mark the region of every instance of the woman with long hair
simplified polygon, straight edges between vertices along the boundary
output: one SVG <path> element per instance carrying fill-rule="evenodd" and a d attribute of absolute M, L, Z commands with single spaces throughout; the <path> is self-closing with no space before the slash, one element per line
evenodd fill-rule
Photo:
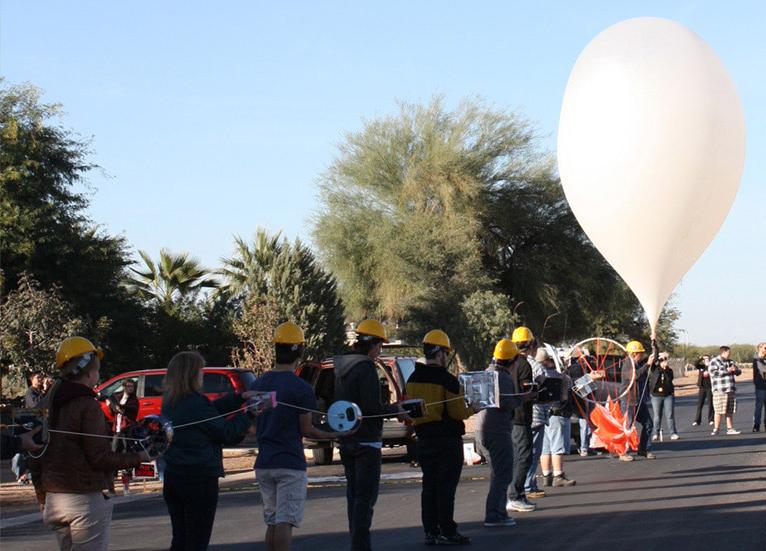
<path fill-rule="evenodd" d="M 172 538 L 171 551 L 194 551 L 207 549 L 212 531 L 218 499 L 218 478 L 224 476 L 222 457 L 222 445 L 235 445 L 242 440 L 251 425 L 251 416 L 243 411 L 230 418 L 220 416 L 238 409 L 253 393 L 248 391 L 240 395 L 230 394 L 213 402 L 200 392 L 203 379 L 204 358 L 196 351 L 184 351 L 176 354 L 169 363 L 165 379 L 162 412 L 176 427 L 172 444 L 164 457 L 166 464 L 164 478 L 163 495 L 172 522 Z"/>

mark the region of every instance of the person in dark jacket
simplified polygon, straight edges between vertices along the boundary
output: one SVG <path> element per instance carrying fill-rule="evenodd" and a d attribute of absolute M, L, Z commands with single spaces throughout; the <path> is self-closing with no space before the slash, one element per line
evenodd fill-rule
<path fill-rule="evenodd" d="M 484 409 L 479 413 L 475 437 L 478 450 L 487 461 L 490 468 L 490 480 L 489 491 L 486 499 L 484 527 L 509 527 L 517 525 L 515 520 L 507 514 L 507 496 L 508 488 L 513 479 L 513 451 L 512 428 L 515 409 L 521 404 L 520 392 L 516 386 L 511 371 L 511 365 L 519 354 L 518 347 L 509 339 L 501 339 L 495 346 L 492 362 L 486 371 L 495 371 L 498 376 L 499 397 L 497 407 Z"/>
<path fill-rule="evenodd" d="M 669 357 L 667 353 L 661 353 L 659 356 L 659 368 L 652 372 L 649 378 L 649 388 L 651 393 L 651 397 L 653 416 L 653 428 L 652 441 L 656 441 L 662 436 L 662 418 L 664 417 L 669 429 L 671 433 L 670 440 L 676 440 L 680 438 L 677 432 L 674 413 L 674 394 L 673 371 L 669 364 Z"/>
<path fill-rule="evenodd" d="M 232 446 L 238 444 L 244 437 L 251 425 L 250 413 L 239 412 L 229 419 L 220 415 L 240 409 L 245 401 L 256 393 L 248 391 L 240 395 L 230 394 L 212 402 L 200 391 L 203 378 L 204 359 L 199 353 L 192 351 L 178 352 L 170 361 L 164 383 L 164 392 L 161 413 L 171 421 L 174 427 L 173 441 L 164 457 L 165 461 L 163 496 L 171 518 L 172 530 L 171 551 L 194 551 L 207 549 L 212 532 L 218 500 L 218 478 L 224 476 L 222 457 L 222 445 Z"/>
<path fill-rule="evenodd" d="M 708 406 L 708 425 L 714 425 L 714 415 L 711 382 L 708 369 L 710 360 L 710 356 L 701 356 L 694 366 L 698 371 L 698 376 L 697 380 L 698 394 L 697 407 L 695 419 L 692 425 L 697 427 L 701 422 L 702 408 L 707 400 Z"/>
<path fill-rule="evenodd" d="M 92 389 L 98 384 L 102 352 L 89 341 L 81 337 L 71 337 L 62 342 L 56 355 L 56 365 L 60 372 L 61 379 L 49 392 L 48 442 L 40 456 L 30 463 L 37 498 L 43 509 L 43 522 L 55 532 L 60 549 L 106 550 L 109 542 L 109 531 L 112 514 L 112 503 L 103 490 L 113 491 L 113 474 L 115 470 L 134 467 L 149 459 L 147 452 L 120 454 L 113 452 L 109 444 L 107 422 Z M 57 430 L 91 435 L 67 434 Z"/>
<path fill-rule="evenodd" d="M 522 403 L 514 411 L 512 434 L 513 445 L 514 467 L 513 477 L 509 499 L 507 506 L 510 510 L 521 512 L 530 512 L 535 510 L 535 505 L 527 500 L 525 489 L 526 478 L 532 462 L 533 450 L 533 435 L 531 427 L 533 416 L 533 405 L 537 393 L 530 392 L 522 397 Z M 530 390 L 534 381 L 532 367 L 527 359 L 527 355 L 535 356 L 537 349 L 537 343 L 530 329 L 522 326 L 515 329 L 512 335 L 512 340 L 520 352 L 512 364 L 510 370 L 516 387 L 521 394 Z"/>
<path fill-rule="evenodd" d="M 446 369 L 451 346 L 448 335 L 439 329 L 427 332 L 423 340 L 425 363 L 417 362 L 415 369 L 407 381 L 407 396 L 411 399 L 421 399 L 428 405 L 425 416 L 414 419 L 417 441 L 417 453 L 418 461 L 423 472 L 421 500 L 421 513 L 426 545 L 443 544 L 469 544 L 471 539 L 457 532 L 457 525 L 453 519 L 455 495 L 463 465 L 463 442 L 462 437 L 465 433 L 464 420 L 474 412 L 467 407 L 462 395 L 458 379 Z"/>
<path fill-rule="evenodd" d="M 0 435 L 0 460 L 6 460 L 23 451 L 28 451 L 37 453 L 43 449 L 43 445 L 35 442 L 34 438 L 42 429 L 41 425 L 32 430 L 18 435 L 3 431 Z"/>
<path fill-rule="evenodd" d="M 31 374 L 29 378 L 30 385 L 27 390 L 25 396 L 25 408 L 38 408 L 42 407 L 42 404 L 45 397 L 45 391 L 44 387 L 45 377 L 43 373 L 39 371 L 36 371 Z"/>
<path fill-rule="evenodd" d="M 375 363 L 387 338 L 384 326 L 378 320 L 364 320 L 356 328 L 357 339 L 353 346 L 353 353 L 334 357 L 335 389 L 335 400 L 349 401 L 358 405 L 364 418 L 358 430 L 352 435 L 340 439 L 340 452 L 347 482 L 347 510 L 352 551 L 367 551 L 371 549 L 370 529 L 378 493 L 381 468 L 381 457 L 383 418 L 387 416 L 409 419 L 399 404 L 384 403 L 377 367 Z"/>
<path fill-rule="evenodd" d="M 626 345 L 626 356 L 621 365 L 621 382 L 620 393 L 622 397 L 621 402 L 621 410 L 631 425 L 637 422 L 642 424 L 637 454 L 653 460 L 655 455 L 651 450 L 651 441 L 650 436 L 653 431 L 653 420 L 650 410 L 650 392 L 648 388 L 648 379 L 657 367 L 657 355 L 654 350 L 647 360 L 644 346 L 638 341 L 633 340 Z M 618 458 L 622 461 L 633 461 L 633 456 L 627 451 Z M 653 340 L 653 349 L 655 344 Z"/>
<path fill-rule="evenodd" d="M 29 386 L 25 394 L 25 408 L 33 408 L 35 409 L 43 407 L 46 392 L 45 385 L 46 376 L 40 371 L 33 371 L 28 378 Z M 28 456 L 23 453 L 18 453 L 13 456 L 11 468 L 16 477 L 17 481 L 21 484 L 29 484 L 29 479 Z"/>
<path fill-rule="evenodd" d="M 753 432 L 759 432 L 762 415 L 766 410 L 766 342 L 758 343 L 756 356 L 753 360 L 753 380 L 755 388 L 755 408 L 753 422 Z M 766 430 L 766 412 L 763 418 L 764 420 L 764 430 Z"/>

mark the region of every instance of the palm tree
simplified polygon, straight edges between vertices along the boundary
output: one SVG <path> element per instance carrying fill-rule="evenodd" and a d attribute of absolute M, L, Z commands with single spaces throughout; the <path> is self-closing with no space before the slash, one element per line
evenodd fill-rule
<path fill-rule="evenodd" d="M 235 236 L 235 251 L 231 257 L 222 259 L 223 267 L 218 273 L 227 280 L 222 289 L 234 296 L 244 296 L 252 293 L 260 295 L 268 294 L 273 284 L 272 279 L 275 264 L 287 245 L 281 238 L 281 231 L 271 236 L 264 228 L 258 228 L 253 241 L 252 246 L 239 236 Z"/>
<path fill-rule="evenodd" d="M 148 302 L 155 301 L 166 310 L 170 310 L 178 301 L 194 296 L 203 288 L 215 288 L 219 286 L 216 280 L 209 278 L 209 272 L 195 259 L 190 257 L 188 253 L 176 254 L 162 248 L 159 260 L 156 264 L 145 251 L 138 251 L 144 263 L 144 269 L 130 268 L 134 275 L 128 278 L 127 287 L 140 298 Z"/>

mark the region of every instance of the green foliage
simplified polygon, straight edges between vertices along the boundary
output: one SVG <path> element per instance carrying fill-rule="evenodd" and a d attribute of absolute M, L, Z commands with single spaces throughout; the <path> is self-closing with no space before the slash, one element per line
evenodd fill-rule
<path fill-rule="evenodd" d="M 245 299 L 243 317 L 250 307 L 258 310 L 258 305 L 274 303 L 279 313 L 277 323 L 291 319 L 304 329 L 306 337 L 306 358 L 321 359 L 339 350 L 345 338 L 343 304 L 338 296 L 335 279 L 318 265 L 311 250 L 298 240 L 291 243 L 277 235 L 269 235 L 264 229 L 258 229 L 251 246 L 238 236 L 235 240 L 235 251 L 233 256 L 223 260 L 224 266 L 220 273 L 226 280 L 225 293 Z M 245 332 L 241 325 L 239 336 L 245 342 L 257 338 Z"/>
<path fill-rule="evenodd" d="M 85 193 L 75 191 L 76 186 L 87 188 L 87 174 L 96 166 L 88 161 L 89 143 L 56 123 L 60 106 L 40 103 L 40 91 L 31 85 L 9 86 L 0 80 L 0 255 L 0 296 L 6 295 L 19 286 L 22 273 L 26 272 L 45 289 L 57 287 L 62 299 L 71 304 L 72 315 L 95 327 L 103 327 L 101 341 L 107 348 L 104 373 L 142 364 L 146 361 L 144 310 L 119 285 L 130 262 L 124 238 L 107 235 L 83 214 L 88 202 Z"/>
<path fill-rule="evenodd" d="M 56 352 L 61 341 L 69 336 L 86 334 L 86 322 L 74 315 L 72 306 L 64 300 L 58 288 L 43 290 L 36 281 L 23 272 L 19 277 L 18 288 L 8 294 L 0 304 L 0 367 L 15 388 L 23 388 L 26 375 L 30 372 L 40 370 L 50 374 L 55 371 L 54 361 Z"/>
<path fill-rule="evenodd" d="M 490 360 L 494 345 L 502 338 L 509 334 L 509 324 L 512 318 L 512 310 L 507 296 L 490 291 L 477 291 L 466 298 L 460 306 L 461 314 L 460 323 L 454 329 L 455 340 L 458 345 L 456 349 L 462 361 L 468 370 L 475 370 L 484 369 Z"/>
<path fill-rule="evenodd" d="M 280 319 L 280 309 L 276 300 L 272 297 L 262 295 L 250 294 L 244 303 L 241 316 L 233 324 L 233 331 L 241 343 L 231 352 L 231 363 L 237 367 L 249 369 L 259 374 L 271 368 L 274 361 L 274 348 L 272 337 Z"/>
<path fill-rule="evenodd" d="M 320 181 L 320 210 L 315 218 L 314 237 L 327 266 L 338 278 L 342 295 L 352 317 L 378 316 L 386 318 L 405 336 L 416 336 L 432 328 L 453 326 L 456 345 L 473 363 L 478 361 L 477 347 L 497 331 L 488 331 L 486 324 L 497 326 L 498 304 L 524 304 L 517 312 L 520 321 L 539 333 L 547 318 L 545 340 L 577 339 L 600 334 L 637 336 L 647 327 L 638 301 L 587 239 L 567 205 L 552 159 L 540 150 L 530 125 L 516 114 L 491 109 L 476 101 L 466 101 L 450 113 L 437 98 L 426 106 L 401 104 L 398 114 L 365 123 L 363 130 L 347 136 L 334 163 Z M 481 301 L 489 299 L 490 322 L 479 322 Z"/>
<path fill-rule="evenodd" d="M 129 290 L 142 300 L 148 303 L 157 305 L 169 313 L 178 308 L 182 308 L 195 300 L 200 290 L 204 288 L 217 288 L 217 282 L 209 278 L 209 272 L 201 266 L 197 260 L 190 257 L 188 253 L 175 254 L 162 248 L 158 262 L 155 263 L 146 251 L 138 251 L 144 263 L 144 269 L 130 268 L 133 275 L 129 277 L 126 283 Z"/>
<path fill-rule="evenodd" d="M 677 343 L 672 349 L 674 357 L 686 357 L 688 363 L 695 363 L 702 355 L 709 355 L 711 358 L 719 354 L 720 345 L 701 346 L 692 344 Z M 735 361 L 739 363 L 741 367 L 745 367 L 750 364 L 757 353 L 756 344 L 749 344 L 736 343 L 732 344 L 727 344 L 731 349 L 731 358 Z"/>

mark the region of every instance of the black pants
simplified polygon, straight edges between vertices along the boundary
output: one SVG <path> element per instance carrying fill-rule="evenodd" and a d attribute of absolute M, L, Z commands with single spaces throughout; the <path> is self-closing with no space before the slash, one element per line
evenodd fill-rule
<path fill-rule="evenodd" d="M 528 471 L 531 465 L 532 457 L 532 444 L 533 437 L 531 427 L 522 425 L 513 425 L 512 432 L 513 456 L 513 478 L 511 486 L 511 498 L 515 500 L 520 499 L 525 497 L 525 483 Z"/>
<path fill-rule="evenodd" d="M 714 415 L 712 393 L 711 387 L 700 386 L 698 389 L 698 394 L 697 409 L 695 418 L 695 422 L 701 423 L 701 419 L 702 409 L 705 402 L 707 399 L 708 405 L 708 422 L 709 422 L 714 420 Z"/>
<path fill-rule="evenodd" d="M 417 455 L 423 474 L 421 500 L 422 523 L 426 534 L 440 534 L 450 536 L 456 534 L 457 526 L 453 519 L 454 513 L 455 494 L 459 482 L 463 464 L 463 444 L 461 436 L 420 439 L 417 445 Z"/>
<path fill-rule="evenodd" d="M 163 495 L 172 522 L 172 538 L 171 551 L 202 551 L 207 550 L 212 532 L 217 505 L 218 495 L 218 477 L 204 476 L 186 476 L 166 472 L 164 478 Z"/>
<path fill-rule="evenodd" d="M 371 547 L 370 529 L 375 505 L 378 495 L 381 470 L 381 449 L 369 446 L 365 446 L 354 443 L 343 443 L 340 448 L 341 457 L 347 482 L 347 510 L 349 526 L 351 537 L 351 547 L 353 551 L 369 551 Z"/>

